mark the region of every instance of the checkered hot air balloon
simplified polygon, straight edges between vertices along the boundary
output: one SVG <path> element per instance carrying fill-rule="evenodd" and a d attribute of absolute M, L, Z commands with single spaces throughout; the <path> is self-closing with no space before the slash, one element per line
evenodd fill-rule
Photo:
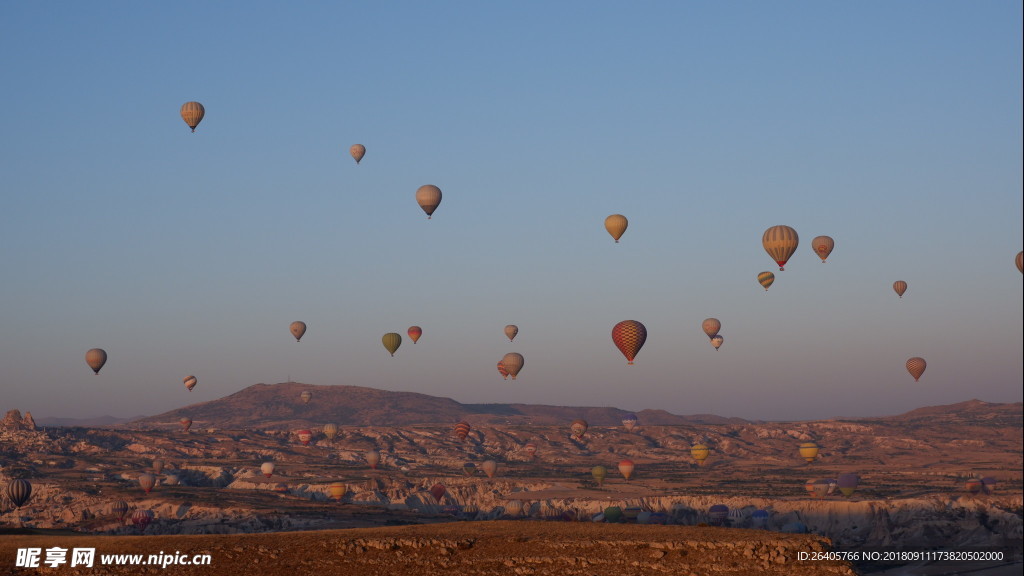
<path fill-rule="evenodd" d="M 635 357 L 643 346 L 647 337 L 647 330 L 643 324 L 634 320 L 628 320 L 617 323 L 613 328 L 612 333 L 612 338 L 614 343 L 627 360 L 629 365 L 634 364 Z"/>
<path fill-rule="evenodd" d="M 516 380 L 518 374 L 524 366 L 525 360 L 522 354 L 513 352 L 505 355 L 501 362 L 505 369 L 512 378 L 514 380 Z"/>
<path fill-rule="evenodd" d="M 910 374 L 914 377 L 915 381 L 919 381 L 919 379 L 923 374 L 926 368 L 927 364 L 923 358 L 917 357 L 912 357 L 906 361 L 906 368 Z"/>

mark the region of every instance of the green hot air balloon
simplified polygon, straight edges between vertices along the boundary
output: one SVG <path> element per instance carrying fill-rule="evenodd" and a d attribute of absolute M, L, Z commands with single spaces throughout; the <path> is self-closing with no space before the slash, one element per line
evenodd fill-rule
<path fill-rule="evenodd" d="M 393 356 L 401 344 L 402 340 L 400 333 L 386 333 L 382 338 L 383 345 L 389 353 Z"/>
<path fill-rule="evenodd" d="M 599 486 L 603 486 L 603 482 L 607 475 L 607 469 L 603 466 L 598 465 L 592 468 L 591 472 L 593 477 L 597 482 Z"/>

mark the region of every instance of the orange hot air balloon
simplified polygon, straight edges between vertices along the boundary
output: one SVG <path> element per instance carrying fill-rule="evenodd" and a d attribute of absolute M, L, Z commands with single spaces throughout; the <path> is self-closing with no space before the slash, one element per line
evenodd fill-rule
<path fill-rule="evenodd" d="M 349 152 L 358 165 L 365 154 L 366 150 L 365 146 L 361 144 L 355 144 L 350 147 Z"/>
<path fill-rule="evenodd" d="M 893 288 L 900 298 L 901 298 L 906 291 L 908 287 L 907 282 L 900 280 L 893 283 Z"/>
<path fill-rule="evenodd" d="M 486 460 L 481 464 L 481 468 L 488 478 L 492 478 L 495 476 L 498 466 L 497 462 L 493 460 Z"/>
<path fill-rule="evenodd" d="M 927 364 L 923 358 L 917 357 L 912 357 L 906 361 L 906 367 L 909 373 L 914 377 L 915 381 L 919 381 L 919 379 L 923 374 L 926 368 Z"/>
<path fill-rule="evenodd" d="M 184 378 L 183 382 L 188 391 L 190 391 L 196 386 L 198 382 L 197 378 L 193 375 L 190 375 Z"/>
<path fill-rule="evenodd" d="M 289 329 L 291 333 L 295 338 L 298 343 L 306 331 L 307 327 L 305 323 L 301 321 L 296 321 L 291 323 Z"/>
<path fill-rule="evenodd" d="M 454 433 L 460 440 L 465 441 L 467 438 L 471 430 L 471 426 L 465 421 L 461 421 L 455 425 L 454 429 Z"/>
<path fill-rule="evenodd" d="M 505 369 L 512 378 L 514 380 L 516 380 L 518 374 L 524 366 L 525 362 L 523 355 L 513 352 L 505 355 L 501 362 Z"/>
<path fill-rule="evenodd" d="M 194 133 L 196 128 L 205 116 L 205 109 L 201 103 L 193 101 L 189 101 L 182 105 L 180 110 L 180 114 L 185 123 L 190 127 L 192 132 Z"/>
<path fill-rule="evenodd" d="M 762 242 L 764 249 L 776 262 L 780 266 L 780 271 L 784 271 L 784 266 L 798 247 L 799 239 L 797 232 L 791 227 L 783 225 L 780 225 L 771 227 L 764 232 Z"/>
<path fill-rule="evenodd" d="M 613 328 L 612 333 L 612 338 L 614 343 L 627 360 L 629 365 L 634 364 L 635 357 L 643 346 L 647 337 L 647 330 L 643 324 L 634 320 L 628 320 L 617 323 Z"/>
<path fill-rule="evenodd" d="M 628 483 L 634 471 L 635 467 L 633 461 L 626 459 L 619 461 L 618 468 L 620 472 Z"/>
<path fill-rule="evenodd" d="M 626 217 L 620 214 L 614 214 L 607 217 L 604 224 L 607 231 L 614 239 L 617 244 L 619 240 L 628 227 L 628 221 Z"/>
<path fill-rule="evenodd" d="M 330 485 L 329 489 L 332 499 L 340 502 L 346 493 L 347 492 L 347 488 L 345 484 L 341 482 L 335 482 Z"/>
<path fill-rule="evenodd" d="M 819 450 L 819 446 L 814 442 L 804 442 L 799 447 L 799 454 L 809 464 L 813 462 L 817 457 Z"/>
<path fill-rule="evenodd" d="M 407 334 L 413 342 L 415 344 L 422 335 L 422 331 L 421 327 L 417 326 L 412 326 L 408 328 Z"/>
<path fill-rule="evenodd" d="M 721 323 L 718 319 L 714 318 L 706 318 L 702 323 L 702 329 L 709 338 L 709 339 L 713 339 L 719 332 L 721 328 Z"/>
<path fill-rule="evenodd" d="M 834 240 L 828 236 L 817 236 L 812 241 L 812 247 L 823 263 L 824 263 L 834 248 Z"/>
<path fill-rule="evenodd" d="M 772 272 L 768 271 L 764 271 L 759 273 L 757 278 L 760 285 L 767 291 L 774 282 L 775 276 Z"/>
<path fill-rule="evenodd" d="M 105 364 L 107 360 L 107 354 L 103 349 L 95 348 L 87 351 L 85 359 L 89 367 L 94 370 L 94 374 L 98 375 L 99 372 Z"/>
<path fill-rule="evenodd" d="M 696 444 L 691 447 L 690 453 L 692 457 L 702 466 L 707 459 L 710 453 L 710 450 L 708 446 L 704 444 Z"/>
<path fill-rule="evenodd" d="M 416 201 L 428 216 L 429 220 L 441 201 L 442 195 L 441 191 L 437 186 L 431 185 L 423 185 L 416 192 Z"/>
<path fill-rule="evenodd" d="M 499 373 L 503 376 L 503 379 L 507 380 L 509 376 L 509 373 L 505 367 L 503 361 L 499 361 L 497 364 L 497 369 Z"/>
<path fill-rule="evenodd" d="M 518 333 L 519 328 L 515 325 L 510 324 L 504 328 L 504 332 L 507 338 L 512 342 Z"/>

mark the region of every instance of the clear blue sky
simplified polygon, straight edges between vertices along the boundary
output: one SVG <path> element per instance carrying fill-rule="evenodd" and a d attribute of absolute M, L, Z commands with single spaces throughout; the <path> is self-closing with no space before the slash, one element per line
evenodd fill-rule
<path fill-rule="evenodd" d="M 295 381 L 417 391 L 464 401 L 598 405 L 772 419 L 876 415 L 976 398 L 996 402 L 1021 401 L 1023 280 L 1012 262 L 1022 243 L 1022 9 L 1019 0 L 977 2 L 447 2 L 271 3 L 7 2 L 0 5 L 4 122 L 0 173 L 2 269 L 0 320 L 0 405 L 51 417 L 152 414 L 235 392 L 257 382 Z M 792 225 L 802 246 L 767 294 L 756 283 L 757 272 L 776 269 L 760 244 L 765 228 Z M 646 323 L 650 339 L 630 367 L 611 343 L 611 326 L 627 318 Z M 417 324 L 425 331 L 417 345 L 407 339 L 393 359 L 381 347 L 381 335 Z M 422 184 L 438 184 L 445 196 L 432 221 L 415 205 L 414 192 Z M 501 380 L 494 364 L 510 350 L 524 354 L 527 363 L 516 382 Z M 188 100 L 202 101 L 208 114 L 193 135 L 177 111 Z M 631 225 L 618 246 L 602 228 L 605 216 L 626 214 Z M 699 326 L 705 317 L 720 318 L 725 345 L 716 353 Z M 835 237 L 836 248 L 826 265 L 811 252 L 810 239 L 819 234 Z M 88 348 L 105 347 L 111 359 L 97 378 L 82 359 Z M 903 367 L 910 356 L 926 357 L 929 369 L 916 384 Z M 293 319 L 310 325 L 301 344 L 287 333 Z M 369 150 L 358 167 L 347 153 L 357 141 Z M 911 286 L 901 301 L 890 288 L 900 278 Z M 511 345 L 501 331 L 510 322 L 521 328 Z M 200 381 L 190 394 L 181 383 L 191 373 Z"/>

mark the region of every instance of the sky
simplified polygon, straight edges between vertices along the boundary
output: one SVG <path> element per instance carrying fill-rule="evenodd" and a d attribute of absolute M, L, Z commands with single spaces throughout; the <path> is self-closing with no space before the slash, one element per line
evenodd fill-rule
<path fill-rule="evenodd" d="M 450 397 L 459 401 L 601 406 L 776 420 L 885 415 L 976 398 L 994 403 L 1022 401 L 1022 276 L 1013 263 L 1022 243 L 1022 9 L 1020 1 L 980 2 L 404 2 L 204 2 L 87 4 L 68 2 L 0 3 L 0 105 L 7 112 L 0 144 L 0 296 L 0 409 L 69 417 L 149 415 L 229 395 L 256 383 L 348 384 Z M 791 225 L 801 244 L 782 273 L 761 246 L 761 234 L 773 225 Z M 644 323 L 650 336 L 631 367 L 611 342 L 611 327 L 627 318 Z M 429 221 L 413 197 L 424 183 L 442 188 L 442 203 Z M 380 336 L 420 325 L 424 335 L 388 356 Z M 509 351 L 524 354 L 525 365 L 516 381 L 501 379 L 495 365 Z M 193 135 L 178 114 L 182 102 L 202 102 L 207 114 Z M 707 317 L 720 318 L 725 344 L 716 352 L 700 327 Z M 603 227 L 606 216 L 626 214 L 630 226 L 617 245 Z M 835 250 L 823 265 L 809 246 L 818 234 L 835 238 Z M 98 377 L 85 364 L 84 353 L 97 346 L 110 356 Z M 904 368 L 912 355 L 929 362 L 919 383 Z M 298 344 L 287 329 L 297 319 L 309 324 Z M 755 278 L 769 269 L 778 277 L 766 293 Z M 368 150 L 358 166 L 347 152 L 356 142 Z M 506 323 L 520 326 L 514 343 L 502 334 Z M 902 300 L 891 289 L 897 279 L 910 285 Z M 181 381 L 193 373 L 200 383 L 188 393 Z"/>

